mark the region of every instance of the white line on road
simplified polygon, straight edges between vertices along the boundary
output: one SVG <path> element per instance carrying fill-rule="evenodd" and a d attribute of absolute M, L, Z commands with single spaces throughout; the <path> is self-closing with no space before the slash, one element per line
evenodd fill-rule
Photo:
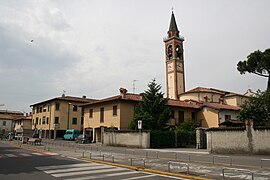
<path fill-rule="evenodd" d="M 32 156 L 32 155 L 24 153 L 20 153 L 19 155 L 29 157 L 27 156 Z"/>
<path fill-rule="evenodd" d="M 66 172 L 82 171 L 86 170 L 101 169 L 112 168 L 109 166 L 93 166 L 89 167 L 80 167 L 65 169 L 52 170 L 44 171 L 44 172 L 48 174 L 52 174 Z"/>
<path fill-rule="evenodd" d="M 131 180 L 138 179 L 142 179 L 150 177 L 157 176 L 153 174 L 152 175 L 148 175 L 136 177 L 129 178 L 121 179 L 122 180 Z"/>
<path fill-rule="evenodd" d="M 77 167 L 92 166 L 102 166 L 101 164 L 93 163 L 78 163 L 80 164 L 76 164 L 60 165 L 49 166 L 41 167 L 36 167 L 36 169 L 41 170 L 48 170 L 52 169 L 51 170 L 64 168 Z"/>
<path fill-rule="evenodd" d="M 12 154 L 5 154 L 5 156 L 10 157 L 18 157 L 16 155 Z"/>
<path fill-rule="evenodd" d="M 41 156 L 45 155 L 44 154 L 40 153 L 32 153 L 30 154 Z"/>
<path fill-rule="evenodd" d="M 65 179 L 66 180 L 87 180 L 92 179 L 103 178 L 108 177 L 119 176 L 123 175 L 134 174 L 139 173 L 136 171 L 126 171 L 128 172 L 123 172 L 110 174 L 100 175 L 94 176 L 90 176 L 77 178 Z"/>
<path fill-rule="evenodd" d="M 64 177 L 68 176 L 83 175 L 87 174 L 100 173 L 105 173 L 105 172 L 107 173 L 117 171 L 121 171 L 124 169 L 120 168 L 112 168 L 114 169 L 109 169 L 99 170 L 89 171 L 75 172 L 67 173 L 55 174 L 51 174 L 52 176 L 57 177 Z"/>

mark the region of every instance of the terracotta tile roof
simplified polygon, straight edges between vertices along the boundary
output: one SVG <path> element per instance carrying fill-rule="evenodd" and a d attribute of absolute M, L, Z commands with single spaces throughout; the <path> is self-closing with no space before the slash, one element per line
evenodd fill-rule
<path fill-rule="evenodd" d="M 21 120 L 32 120 L 32 116 L 18 116 L 20 117 L 16 117 L 14 120 L 14 121 Z"/>
<path fill-rule="evenodd" d="M 181 94 L 196 93 L 202 92 L 205 93 L 214 93 L 222 95 L 225 97 L 236 96 L 248 97 L 249 96 L 242 95 L 237 93 L 226 91 L 213 88 L 197 87 L 195 88 L 190 90 L 183 93 Z"/>
<path fill-rule="evenodd" d="M 124 97 L 120 95 L 110 97 L 99 100 L 98 100 L 84 104 L 80 105 L 81 106 L 85 106 L 94 104 L 98 104 L 100 103 L 113 101 L 118 100 L 134 101 L 137 102 L 142 101 L 142 96 L 137 94 L 133 94 L 127 93 Z"/>
<path fill-rule="evenodd" d="M 200 107 L 200 106 L 190 102 L 175 100 L 169 99 L 168 101 L 168 105 L 174 107 L 179 107 L 190 108 L 194 108 L 199 109 Z"/>
<path fill-rule="evenodd" d="M 96 99 L 92 99 L 79 97 L 65 96 L 63 97 L 58 97 L 47 100 L 37 103 L 30 105 L 30 107 L 41 104 L 47 103 L 53 101 L 69 101 L 74 102 L 87 103 L 97 101 Z"/>
<path fill-rule="evenodd" d="M 230 110 L 239 111 L 241 108 L 237 106 L 233 106 L 224 104 L 216 103 L 212 103 L 204 102 L 201 107 L 209 107 L 214 109 L 223 110 Z"/>

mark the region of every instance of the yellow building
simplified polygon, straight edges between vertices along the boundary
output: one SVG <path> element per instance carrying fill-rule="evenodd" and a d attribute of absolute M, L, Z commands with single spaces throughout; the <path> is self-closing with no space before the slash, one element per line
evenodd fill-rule
<path fill-rule="evenodd" d="M 102 141 L 102 133 L 105 129 L 112 128 L 110 129 L 127 130 L 128 128 L 129 122 L 133 119 L 135 106 L 138 102 L 142 100 L 142 96 L 135 94 L 129 94 L 126 89 L 120 88 L 120 95 L 115 96 L 88 103 L 82 105 L 84 112 L 84 127 L 91 135 L 93 142 L 98 141 L 98 142 Z"/>
<path fill-rule="evenodd" d="M 78 106 L 85 103 L 94 102 L 94 99 L 89 99 L 84 96 L 83 98 L 67 96 L 63 95 L 62 97 L 58 97 L 37 103 L 31 105 L 32 109 L 32 129 L 37 129 L 40 137 L 49 138 L 63 137 L 66 130 L 69 129 L 83 130 L 84 119 L 83 118 L 83 112 L 82 108 Z"/>
<path fill-rule="evenodd" d="M 31 135 L 33 134 L 32 125 L 32 115 L 30 114 L 31 115 L 26 114 L 26 116 L 22 115 L 24 116 L 17 117 L 14 119 L 14 123 L 15 127 L 14 128 L 15 136 Z"/>

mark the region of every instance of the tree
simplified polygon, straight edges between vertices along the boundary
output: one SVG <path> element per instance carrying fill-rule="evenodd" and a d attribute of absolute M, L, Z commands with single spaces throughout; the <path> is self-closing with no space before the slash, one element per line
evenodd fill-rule
<path fill-rule="evenodd" d="M 270 75 L 269 77 L 270 71 L 270 49 L 266 49 L 263 53 L 259 50 L 255 51 L 247 56 L 247 60 L 241 61 L 239 61 L 237 65 L 237 69 L 240 73 L 241 74 L 245 74 L 246 72 L 255 74 L 263 77 L 267 77 L 268 79 L 267 90 L 270 90 Z"/>
<path fill-rule="evenodd" d="M 250 100 L 245 103 L 240 111 L 240 117 L 239 115 L 240 120 L 244 121 L 247 120 L 253 120 L 256 126 L 257 125 L 270 125 L 270 91 L 261 92 L 259 91 L 256 96 L 251 97 Z"/>
<path fill-rule="evenodd" d="M 130 126 L 131 129 L 136 129 L 138 120 L 142 120 L 142 125 L 143 129 L 152 130 L 159 130 L 164 128 L 170 117 L 170 111 L 168 106 L 167 105 L 167 99 L 162 97 L 164 95 L 161 91 L 161 85 L 156 83 L 155 79 L 153 80 L 148 85 L 148 89 L 144 91 L 145 92 L 141 95 L 143 96 L 143 101 L 138 104 L 135 109 L 135 112 L 134 119 L 131 121 Z"/>

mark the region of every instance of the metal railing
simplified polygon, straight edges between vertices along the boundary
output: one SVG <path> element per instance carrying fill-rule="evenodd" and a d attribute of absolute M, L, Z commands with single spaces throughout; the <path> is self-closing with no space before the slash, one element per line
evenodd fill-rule
<path fill-rule="evenodd" d="M 235 172 L 235 171 L 240 172 L 247 173 L 251 175 L 251 179 L 254 180 L 254 173 L 250 170 L 244 169 L 230 168 L 223 168 L 222 171 L 222 179 L 224 180 L 225 178 L 225 170 L 231 170 Z"/>
<path fill-rule="evenodd" d="M 130 165 L 133 166 L 133 162 L 136 161 L 142 161 L 143 163 L 143 167 L 145 168 L 146 163 L 146 159 L 144 158 L 130 158 Z"/>
<path fill-rule="evenodd" d="M 227 158 L 230 160 L 230 166 L 232 166 L 232 158 L 229 156 L 213 155 L 212 158 L 212 163 L 215 164 L 215 159 L 220 158 L 224 158 L 222 159 Z"/>
<path fill-rule="evenodd" d="M 189 169 L 190 171 L 189 164 L 180 162 L 176 162 L 170 161 L 168 163 L 168 172 L 171 172 L 171 165 L 173 165 L 174 164 L 179 166 L 180 167 L 185 166 L 187 169 L 187 174 L 189 174 Z"/>
<path fill-rule="evenodd" d="M 270 161 L 270 159 L 261 159 L 260 163 L 261 161 L 260 167 L 263 168 L 263 161 Z"/>

